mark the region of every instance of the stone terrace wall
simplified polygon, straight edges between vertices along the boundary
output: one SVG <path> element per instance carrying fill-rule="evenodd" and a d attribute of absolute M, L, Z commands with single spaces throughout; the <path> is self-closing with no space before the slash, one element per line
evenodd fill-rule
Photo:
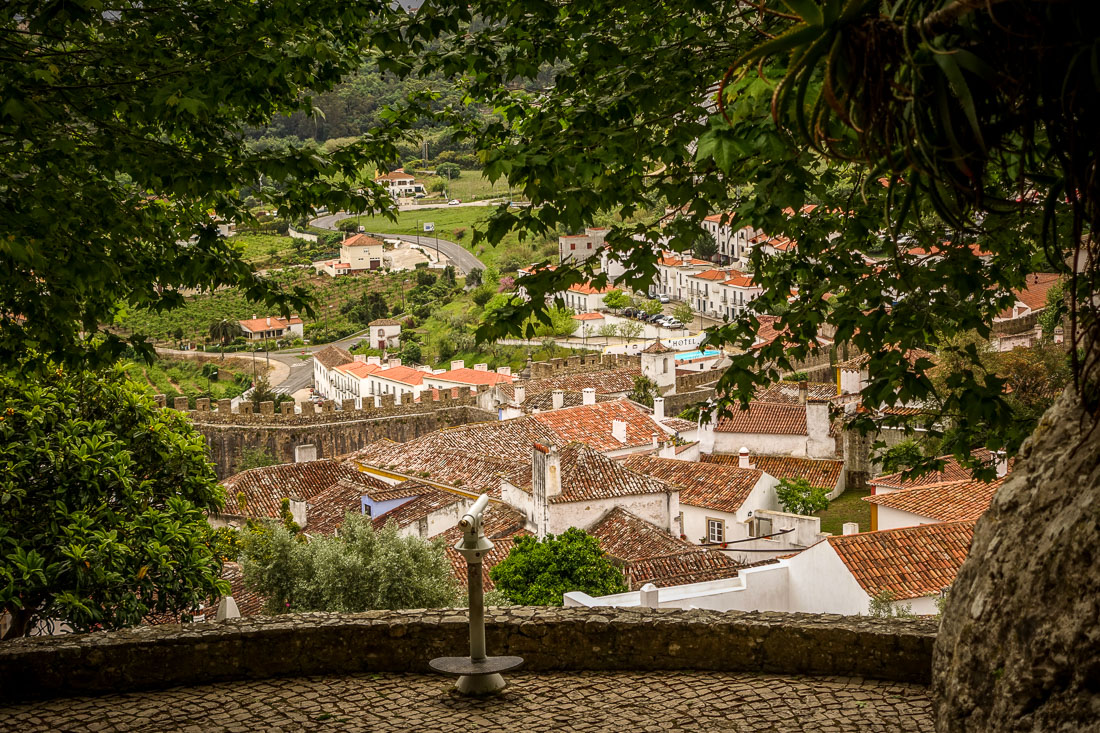
<path fill-rule="evenodd" d="M 120 632 L 22 639 L 0 644 L 0 701 L 101 692 L 115 692 L 246 679 L 360 672 L 427 672 L 430 658 L 468 654 L 468 619 L 464 609 L 379 611 L 356 614 L 304 614 L 132 629 Z M 716 612 L 698 610 L 511 607 L 489 609 L 486 617 L 489 654 L 523 656 L 529 671 L 570 670 L 699 670 L 852 676 L 927 684 L 931 675 L 931 658 L 937 624 L 933 619 L 881 619 L 807 614 Z"/>

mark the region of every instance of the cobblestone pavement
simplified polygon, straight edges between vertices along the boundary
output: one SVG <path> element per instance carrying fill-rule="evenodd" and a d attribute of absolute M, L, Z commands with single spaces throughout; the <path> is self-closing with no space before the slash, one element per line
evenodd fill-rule
<path fill-rule="evenodd" d="M 450 693 L 451 681 L 437 676 L 363 674 L 226 683 L 151 692 L 51 700 L 0 709 L 0 729 L 25 731 L 300 731 L 460 731 L 533 733 L 537 731 L 782 731 L 923 731 L 933 729 L 928 689 L 923 686 L 848 678 L 791 677 L 697 672 L 583 672 L 579 673 L 512 674 L 505 692 L 487 700 L 469 700 Z"/>

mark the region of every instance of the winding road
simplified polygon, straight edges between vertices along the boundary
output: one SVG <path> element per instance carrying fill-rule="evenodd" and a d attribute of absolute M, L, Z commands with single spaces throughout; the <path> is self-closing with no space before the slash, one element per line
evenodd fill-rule
<path fill-rule="evenodd" d="M 456 242 L 425 235 L 413 235 L 367 232 L 372 236 L 403 240 L 434 248 L 447 257 L 464 275 L 475 269 L 485 269 L 485 265 L 471 253 Z M 357 216 L 345 211 L 318 217 L 310 222 L 311 226 L 335 231 L 340 221 Z M 413 210 L 447 208 L 435 205 L 409 205 L 400 210 Z M 486 206 L 491 202 L 471 202 L 457 206 Z"/>

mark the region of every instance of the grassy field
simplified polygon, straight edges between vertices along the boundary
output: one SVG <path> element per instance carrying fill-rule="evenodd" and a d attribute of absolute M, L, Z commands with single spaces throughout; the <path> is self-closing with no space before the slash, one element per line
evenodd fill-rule
<path fill-rule="evenodd" d="M 457 198 L 463 201 L 496 198 L 507 199 L 511 191 L 503 178 L 498 180 L 495 184 L 483 177 L 480 171 L 470 171 L 464 170 L 459 178 L 450 179 L 447 183 L 447 197 L 452 198 Z M 437 179 L 433 177 L 429 182 Z"/>
<path fill-rule="evenodd" d="M 870 489 L 848 489 L 839 497 L 831 502 L 828 508 L 813 515 L 821 518 L 821 531 L 839 535 L 843 532 L 842 525 L 847 522 L 858 522 L 861 531 L 870 531 L 871 527 L 870 516 L 870 503 L 862 501 L 862 497 L 870 495 Z"/>
<path fill-rule="evenodd" d="M 472 252 L 488 266 L 494 266 L 504 271 L 513 271 L 517 268 L 554 256 L 557 252 L 556 242 L 545 239 L 536 243 L 520 242 L 517 234 L 508 234 L 496 248 L 480 243 L 476 248 L 471 245 L 474 229 L 484 230 L 484 221 L 488 213 L 488 207 L 444 207 L 436 209 L 398 212 L 396 223 L 384 217 L 357 216 L 357 223 L 372 232 L 403 234 L 425 234 L 422 227 L 426 221 L 434 223 L 434 236 L 458 242 Z"/>
<path fill-rule="evenodd" d="M 230 241 L 242 251 L 245 260 L 254 265 L 258 269 L 283 266 L 293 263 L 299 263 L 300 258 L 294 247 L 295 240 L 287 236 L 262 234 L 241 234 L 233 237 Z"/>

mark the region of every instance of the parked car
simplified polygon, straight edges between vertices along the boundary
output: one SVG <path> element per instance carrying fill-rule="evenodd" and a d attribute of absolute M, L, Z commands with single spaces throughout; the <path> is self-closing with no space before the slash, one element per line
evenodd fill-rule
<path fill-rule="evenodd" d="M 680 321 L 674 318 L 672 318 L 665 321 L 664 324 L 665 327 L 671 329 L 684 329 L 684 324 Z"/>
<path fill-rule="evenodd" d="M 448 205 L 458 205 L 462 202 L 458 199 L 450 199 L 452 200 L 448 201 Z"/>
<path fill-rule="evenodd" d="M 426 198 L 426 194 L 424 193 L 416 193 L 414 196 L 415 199 L 421 199 Z"/>
<path fill-rule="evenodd" d="M 666 295 L 662 294 L 655 298 L 662 304 L 667 304 L 670 302 L 670 298 Z"/>
<path fill-rule="evenodd" d="M 639 311 L 632 307 L 627 307 L 623 309 L 621 314 L 625 317 L 635 318 Z"/>
<path fill-rule="evenodd" d="M 646 320 L 652 323 L 658 324 L 665 318 L 664 314 L 659 313 L 648 316 Z"/>

